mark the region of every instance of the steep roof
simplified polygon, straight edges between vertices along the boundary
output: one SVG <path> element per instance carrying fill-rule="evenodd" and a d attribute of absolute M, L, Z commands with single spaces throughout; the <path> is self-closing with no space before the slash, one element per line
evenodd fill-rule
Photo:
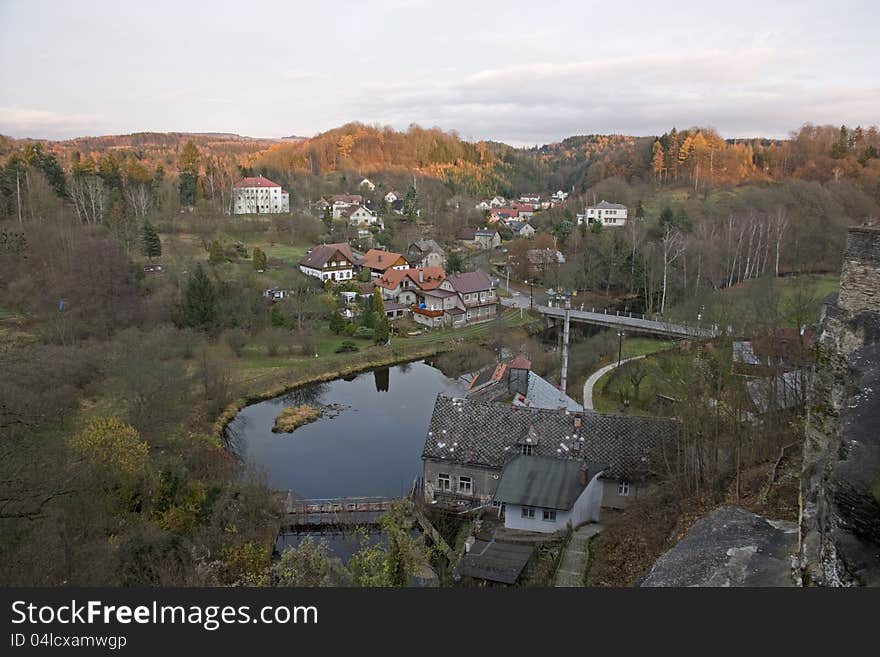
<path fill-rule="evenodd" d="M 434 239 L 421 239 L 412 243 L 409 248 L 412 251 L 418 251 L 422 253 L 429 252 L 436 252 L 442 256 L 446 253 Z"/>
<path fill-rule="evenodd" d="M 356 212 L 363 210 L 370 214 L 372 216 L 376 214 L 367 207 L 359 205 L 351 205 L 343 210 L 341 214 L 345 217 L 349 217 Z"/>
<path fill-rule="evenodd" d="M 494 495 L 495 499 L 504 503 L 562 510 L 569 510 L 586 487 L 581 481 L 581 470 L 586 472 L 586 483 L 606 467 L 602 465 L 585 463 L 578 460 L 521 455 L 506 463 Z"/>
<path fill-rule="evenodd" d="M 388 270 L 376 281 L 376 285 L 392 291 L 397 288 L 405 278 L 408 278 L 414 285 L 423 290 L 432 290 L 437 288 L 446 277 L 445 273 L 441 267 L 429 267 L 425 268 L 412 268 L 404 270 Z M 422 272 L 422 280 L 419 282 L 419 272 Z"/>
<path fill-rule="evenodd" d="M 503 403 L 453 398 L 440 394 L 436 400 L 423 450 L 423 457 L 500 469 L 519 452 L 518 445 L 532 444 L 534 455 L 585 460 L 609 465 L 609 474 L 618 477 L 639 477 L 654 471 L 652 459 L 662 443 L 677 440 L 680 425 L 676 420 L 625 415 L 616 415 L 521 407 Z"/>
<path fill-rule="evenodd" d="M 337 251 L 341 252 L 350 262 L 354 263 L 355 259 L 348 243 L 332 243 L 316 246 L 309 253 L 300 260 L 300 264 L 312 268 L 320 268 L 334 256 Z"/>
<path fill-rule="evenodd" d="M 258 187 L 267 188 L 280 187 L 280 185 L 260 175 L 255 177 L 245 177 L 238 181 L 234 186 L 236 188 L 241 188 Z"/>
<path fill-rule="evenodd" d="M 362 203 L 363 199 L 362 195 L 338 194 L 340 195 L 332 195 L 329 200 L 334 203 L 339 202 L 351 204 L 355 204 L 359 205 Z"/>
<path fill-rule="evenodd" d="M 384 271 L 393 266 L 399 259 L 403 257 L 401 254 L 377 249 L 370 249 L 364 255 L 360 263 L 361 266 Z"/>
<path fill-rule="evenodd" d="M 476 271 L 450 275 L 446 280 L 451 284 L 454 290 L 459 293 L 471 293 L 490 289 L 493 285 L 488 275 L 483 272 Z"/>
<path fill-rule="evenodd" d="M 582 404 L 571 398 L 550 382 L 530 370 L 528 378 L 528 388 L 526 396 L 515 394 L 512 404 L 520 406 L 553 409 L 558 408 L 564 403 L 566 409 L 573 411 L 579 411 L 583 410 Z"/>

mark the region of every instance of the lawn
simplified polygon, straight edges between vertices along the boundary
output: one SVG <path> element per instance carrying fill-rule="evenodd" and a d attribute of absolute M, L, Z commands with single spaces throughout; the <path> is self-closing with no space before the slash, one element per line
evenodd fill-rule
<path fill-rule="evenodd" d="M 593 403 L 596 411 L 607 413 L 619 413 L 622 409 L 622 398 L 627 398 L 630 402 L 625 412 L 635 415 L 657 415 L 656 394 L 664 391 L 658 380 L 658 359 L 688 359 L 688 354 L 668 352 L 649 354 L 645 359 L 624 364 L 604 374 L 596 383 L 593 390 Z M 638 399 L 636 399 L 634 387 L 629 375 L 630 371 L 637 368 L 648 371 L 639 384 Z"/>
<path fill-rule="evenodd" d="M 281 261 L 292 266 L 296 266 L 306 253 L 308 247 L 302 246 L 292 246 L 280 244 L 267 244 L 256 243 L 247 245 L 252 252 L 254 247 L 258 247 L 264 251 L 269 259 L 273 259 Z"/>

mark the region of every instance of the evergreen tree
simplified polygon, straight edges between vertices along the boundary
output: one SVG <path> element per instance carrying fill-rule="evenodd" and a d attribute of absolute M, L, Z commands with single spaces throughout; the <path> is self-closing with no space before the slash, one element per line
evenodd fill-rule
<path fill-rule="evenodd" d="M 414 222 L 418 214 L 418 198 L 416 190 L 414 187 L 410 187 L 406 193 L 403 205 L 403 212 L 408 222 Z"/>
<path fill-rule="evenodd" d="M 447 257 L 447 271 L 450 273 L 461 273 L 463 266 L 463 261 L 460 253 L 456 251 L 451 251 Z"/>
<path fill-rule="evenodd" d="M 339 334 L 343 332 L 345 328 L 346 324 L 345 319 L 338 313 L 340 312 L 333 311 L 330 318 L 329 325 L 330 330 L 335 334 Z"/>
<path fill-rule="evenodd" d="M 209 247 L 209 261 L 213 266 L 225 262 L 225 253 L 222 246 L 218 240 L 214 240 Z"/>
<path fill-rule="evenodd" d="M 160 257 L 162 253 L 161 241 L 155 228 L 148 220 L 145 220 L 142 229 L 142 254 L 152 260 L 153 257 Z"/>
<path fill-rule="evenodd" d="M 253 266 L 255 270 L 260 271 L 265 271 L 267 264 L 267 258 L 265 253 L 259 247 L 255 247 L 253 251 L 252 260 Z"/>
<path fill-rule="evenodd" d="M 373 294 L 373 299 L 372 306 L 374 317 L 374 326 L 375 330 L 374 339 L 377 344 L 385 343 L 389 340 L 390 330 L 389 323 L 385 313 L 384 301 L 382 297 L 380 289 L 376 288 Z"/>
<path fill-rule="evenodd" d="M 186 326 L 203 329 L 208 329 L 214 326 L 217 319 L 217 298 L 214 286 L 201 264 L 198 264 L 189 279 L 185 292 L 183 311 L 183 322 Z"/>
<path fill-rule="evenodd" d="M 639 200 L 636 209 L 635 213 L 635 217 L 640 220 L 644 220 L 645 216 L 645 211 L 643 205 L 642 200 Z"/>

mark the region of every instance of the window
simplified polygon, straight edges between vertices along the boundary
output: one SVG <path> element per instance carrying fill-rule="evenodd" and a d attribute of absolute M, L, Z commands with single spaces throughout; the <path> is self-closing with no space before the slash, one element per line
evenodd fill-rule
<path fill-rule="evenodd" d="M 618 496 L 629 496 L 629 482 L 625 479 L 620 479 L 618 486 Z"/>
<path fill-rule="evenodd" d="M 525 444 L 521 445 L 521 453 L 524 455 L 532 455 L 533 453 L 533 445 L 528 444 Z"/>
<path fill-rule="evenodd" d="M 551 522 L 556 520 L 556 510 L 544 509 L 543 512 L 543 517 L 542 515 L 544 521 L 551 521 Z"/>
<path fill-rule="evenodd" d="M 438 474 L 438 488 L 441 490 L 447 491 L 451 489 L 451 479 L 449 474 Z"/>
<path fill-rule="evenodd" d="M 458 479 L 458 492 L 464 494 L 472 494 L 472 481 L 470 477 L 460 476 Z"/>
<path fill-rule="evenodd" d="M 535 515 L 535 509 L 530 507 L 522 507 L 521 514 L 522 518 L 534 519 Z"/>

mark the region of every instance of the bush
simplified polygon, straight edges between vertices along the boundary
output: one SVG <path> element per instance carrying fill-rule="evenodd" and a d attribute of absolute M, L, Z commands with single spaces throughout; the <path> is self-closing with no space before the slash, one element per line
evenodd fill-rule
<path fill-rule="evenodd" d="M 352 341 L 345 341 L 335 350 L 337 353 L 356 352 L 360 350 Z"/>
<path fill-rule="evenodd" d="M 225 339 L 234 356 L 241 357 L 243 350 L 247 344 L 248 338 L 246 334 L 241 329 L 235 328 L 226 332 Z"/>
<path fill-rule="evenodd" d="M 355 330 L 354 337 L 372 340 L 375 334 L 375 330 L 372 328 L 364 326 L 360 326 Z"/>

